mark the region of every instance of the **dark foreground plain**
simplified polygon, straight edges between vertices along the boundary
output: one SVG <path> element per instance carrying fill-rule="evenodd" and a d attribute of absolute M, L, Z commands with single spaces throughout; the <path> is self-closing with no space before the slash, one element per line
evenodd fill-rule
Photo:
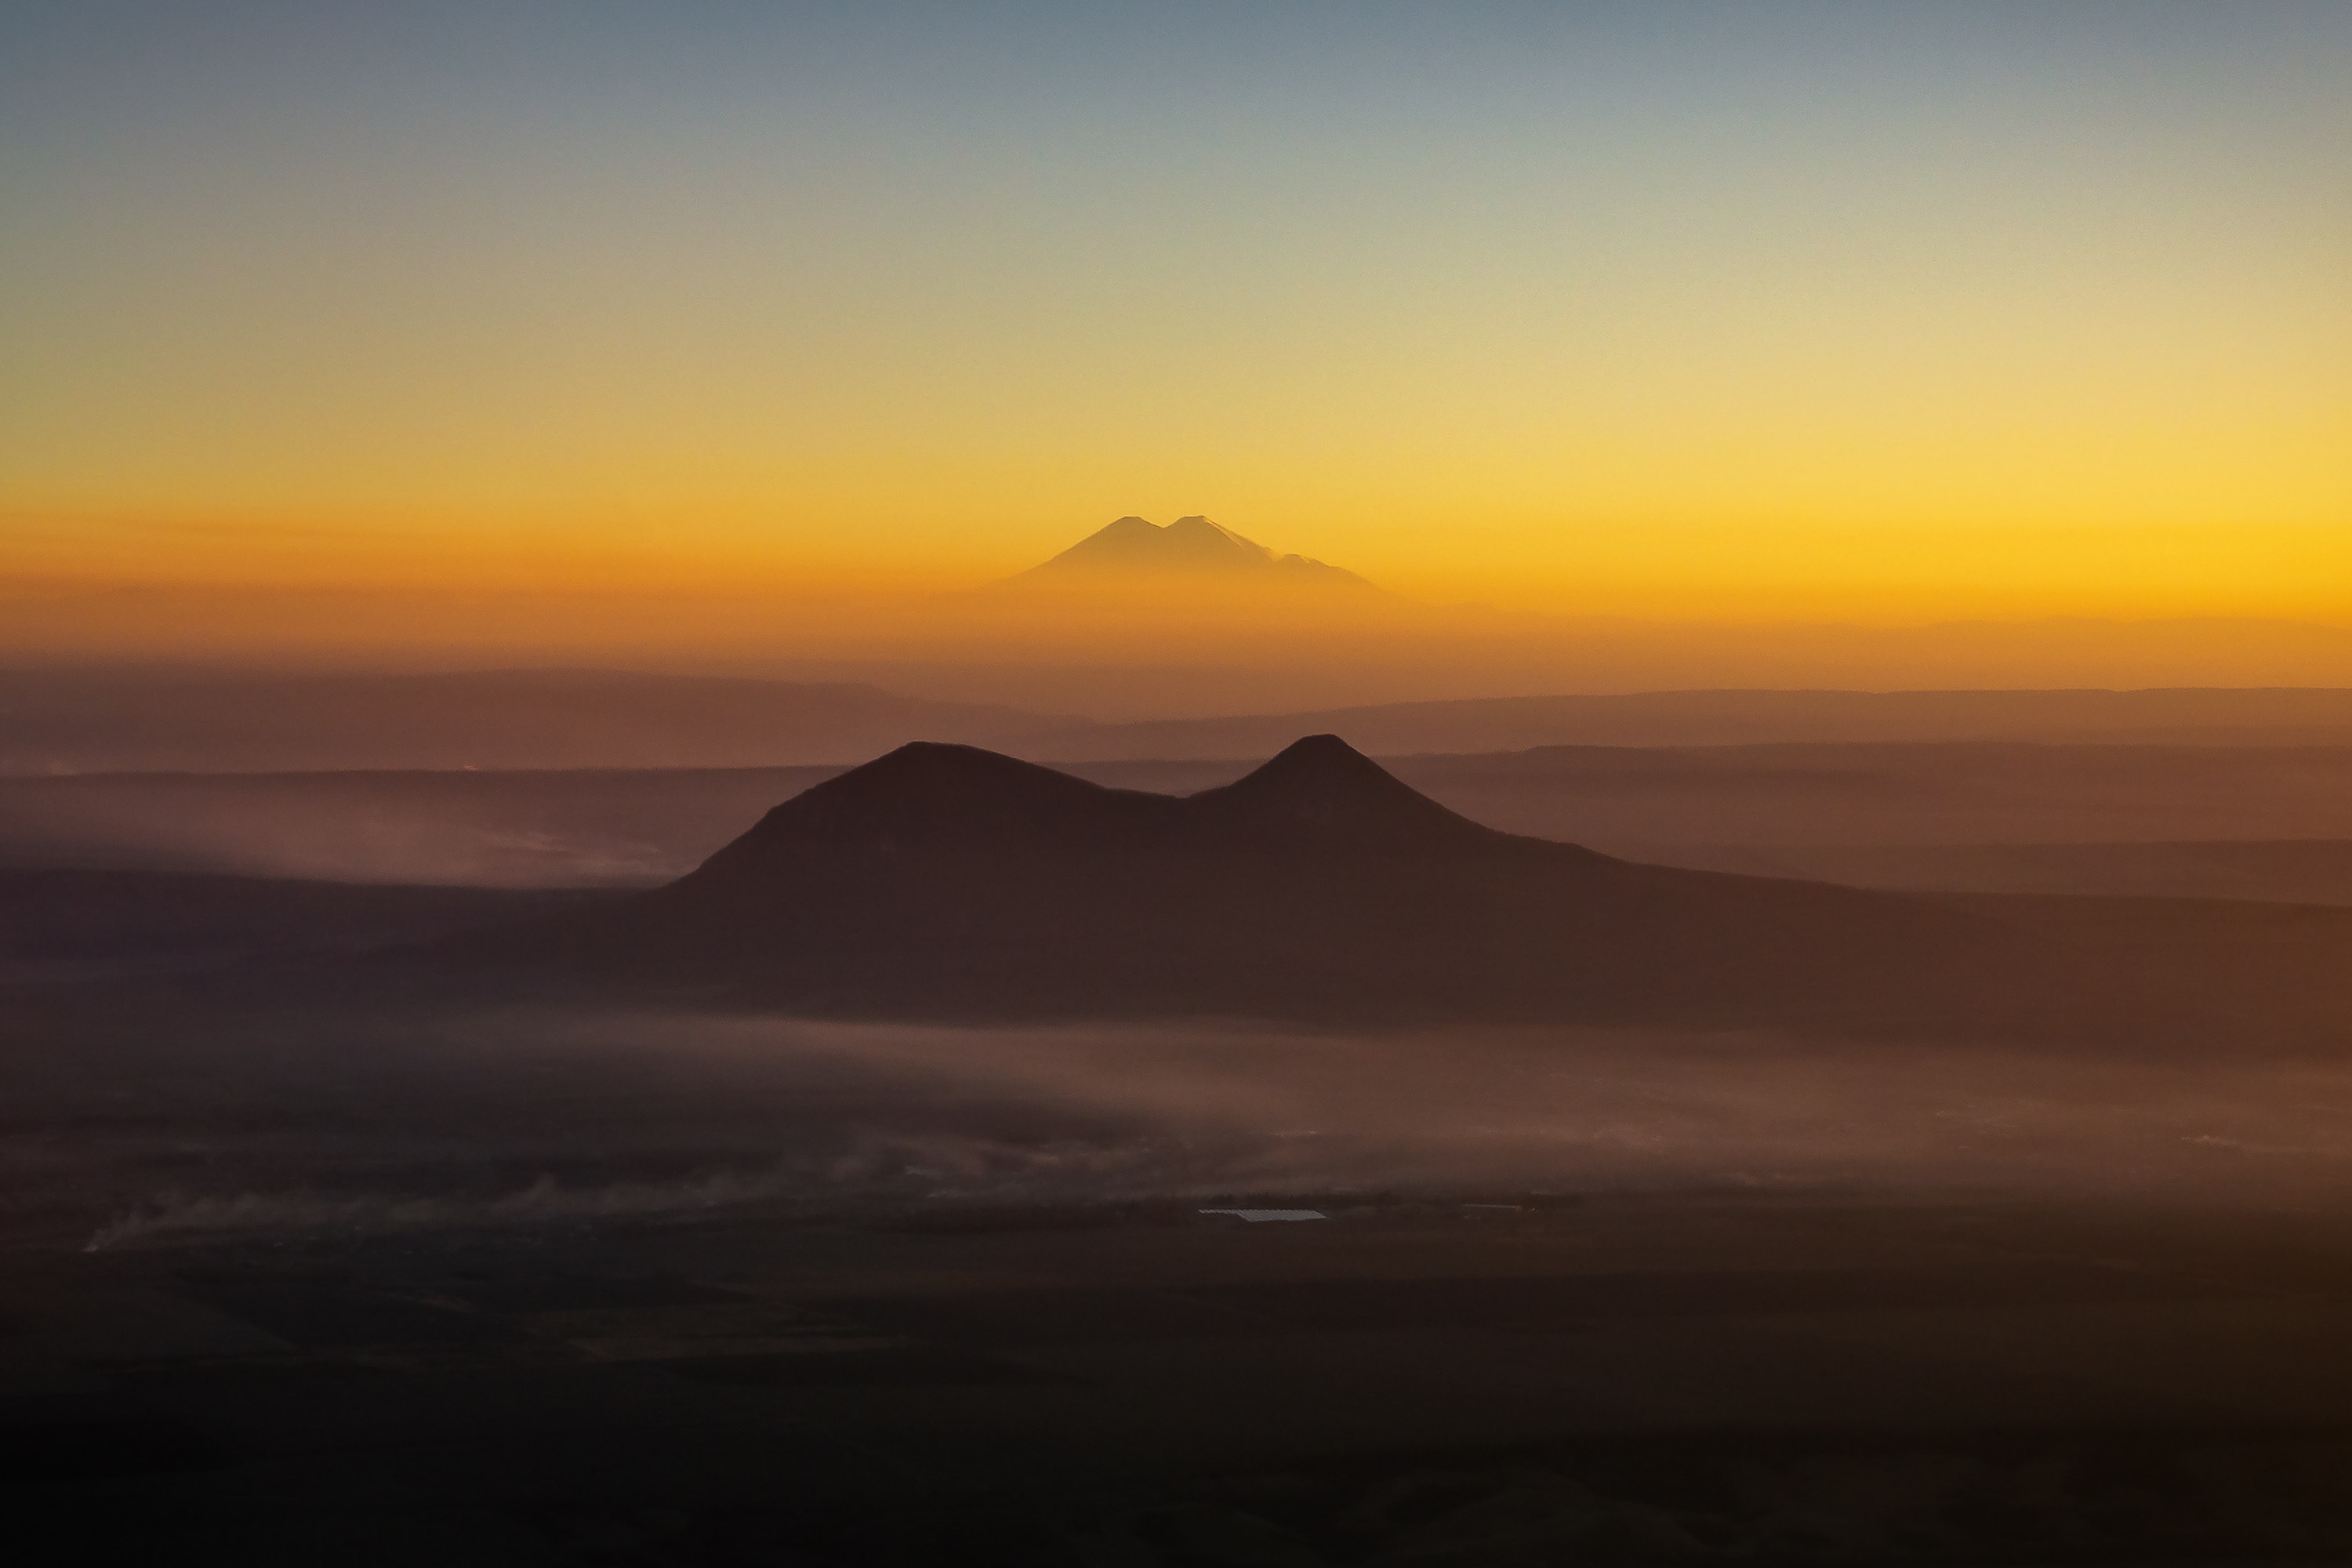
<path fill-rule="evenodd" d="M 162 980 L 7 993 L 0 1300 L 0 1480 L 19 1561 L 68 1563 L 2321 1563 L 2351 1555 L 2352 1309 L 2352 1077 L 2339 1062 L 2142 1063 L 1761 1034 L 1450 1030 L 1377 1037 L 1240 1025 L 997 1031 L 805 1024 L 769 1018 L 256 1006 Z M 1253 1224 L 1202 1208 L 1314 1207 L 1327 1219 Z"/>
<path fill-rule="evenodd" d="M 2156 1212 L 2128 1207 L 1652 1195 L 1473 1209 L 1443 1195 L 1341 1206 L 1323 1222 L 1254 1225 L 1195 1215 L 1190 1203 L 813 1218 L 782 1213 L 10 1257 L 0 1433 L 16 1561 L 91 1563 L 1087 1564 L 2342 1562 L 2352 1551 L 2352 1358 L 2339 1327 L 2352 1298 L 2352 1251 L 2340 1225 L 2310 1215 Z"/>
<path fill-rule="evenodd" d="M 605 931 L 623 897 L 48 872 L 0 883 L 0 1475 L 13 1562 L 661 1564 L 2309 1563 L 2352 1561 L 2351 1076 L 2339 1030 L 2344 911 L 2156 900 L 1906 900 L 1610 868 L 1547 846 L 1528 865 L 1568 867 L 1570 891 L 1708 900 L 1726 889 L 1849 961 L 1887 941 L 1997 930 L 1972 966 L 2037 943 L 2157 1004 L 2081 1028 L 2006 1005 L 1974 1018 L 1771 1006 L 1715 1018 L 820 1022 L 643 990 L 583 1006 L 593 978 L 511 985 L 512 931 Z M 1276 866 L 1343 870 L 1366 834 L 1406 843 L 1405 862 L 1518 868 L 1523 851 L 1328 752 L 1325 769 L 1204 807 L 1115 802 L 1117 822 L 1181 850 L 1320 820 L 1329 849 Z M 695 921 L 773 913 L 730 874 Z M 805 813 L 768 841 L 786 871 L 808 858 Z M 803 929 L 788 920 L 737 932 L 732 954 Z M 871 865 L 879 843 L 849 834 L 836 872 Z M 1325 1218 L 1249 1223 L 1231 1208 L 1313 1209 Z"/>

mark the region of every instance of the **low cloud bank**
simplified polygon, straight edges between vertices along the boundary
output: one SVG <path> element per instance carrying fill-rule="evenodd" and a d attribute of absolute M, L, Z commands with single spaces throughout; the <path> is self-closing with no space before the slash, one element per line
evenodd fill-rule
<path fill-rule="evenodd" d="M 337 1125 L 246 1146 L 190 1111 L 189 1134 L 215 1138 L 222 1189 L 117 1205 L 91 1248 L 227 1236 L 353 1234 L 670 1215 L 757 1203 L 839 1213 L 884 1206 L 1100 1203 L 1238 1193 L 1387 1192 L 1409 1196 L 1700 1190 L 2213 1203 L 2336 1204 L 2352 1166 L 2352 1068 L 2313 1063 L 2206 1066 L 2048 1058 L 2011 1051 L 1812 1043 L 1773 1037 L 1589 1030 L 1462 1030 L 1379 1036 L 1284 1032 L 1246 1026 L 976 1030 L 673 1016 L 507 1017 L 438 1027 L 409 1061 L 380 1040 L 369 1051 L 371 1121 L 352 1124 L 348 1085 L 336 1092 Z M 312 1063 L 298 1081 L 271 1081 L 267 1068 L 215 1103 L 265 1096 L 299 1124 L 301 1099 L 333 1080 Z M 488 1186 L 482 1172 L 534 1168 L 559 1173 Z"/>

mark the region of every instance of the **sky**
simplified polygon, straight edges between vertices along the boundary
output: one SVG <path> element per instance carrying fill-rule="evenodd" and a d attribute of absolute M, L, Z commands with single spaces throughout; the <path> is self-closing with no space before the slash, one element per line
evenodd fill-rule
<path fill-rule="evenodd" d="M 231 640 L 261 599 L 397 591 L 459 627 L 481 596 L 941 592 L 1011 574 L 1118 516 L 1198 513 L 1420 598 L 1556 615 L 1914 624 L 1946 617 L 2261 616 L 2352 626 L 2352 11 L 2339 0 L 1348 5 L 380 4 L 0 3 L 0 589 L 98 647 L 163 595 Z"/>

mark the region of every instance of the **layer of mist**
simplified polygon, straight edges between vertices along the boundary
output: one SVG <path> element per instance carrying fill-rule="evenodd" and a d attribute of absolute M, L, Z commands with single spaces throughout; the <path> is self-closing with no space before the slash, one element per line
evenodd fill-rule
<path fill-rule="evenodd" d="M 337 1235 L 690 1215 L 718 1208 L 774 1205 L 808 1216 L 916 1216 L 986 1208 L 1307 1194 L 1322 1204 L 1522 1200 L 1526 1195 L 1704 1190 L 1884 1201 L 1953 1194 L 2020 1201 L 2145 1200 L 2177 1205 L 2339 1205 L 2352 1163 L 2352 1066 L 2051 1059 L 2007 1050 L 1825 1044 L 1764 1035 L 1677 1035 L 1599 1030 L 1465 1030 L 1370 1037 L 1229 1026 L 978 1030 L 826 1025 L 772 1019 L 505 1014 L 399 1022 L 254 1017 L 184 1031 L 159 1018 L 79 1050 L 14 1060 L 2 1150 L 14 1174 L 11 1228 L 107 1247 L 232 1235 Z"/>
<path fill-rule="evenodd" d="M 1664 747 L 1969 742 L 2249 746 L 2345 744 L 2352 740 L 2352 689 L 2325 688 L 2094 689 L 1725 689 L 1606 690 L 1565 672 L 1554 684 L 1500 679 L 1407 685 L 1368 705 L 1320 700 L 1332 693 L 1294 666 L 1158 668 L 900 665 L 845 663 L 787 667 L 809 676 L 853 674 L 885 679 L 782 679 L 600 669 L 514 669 L 361 674 L 214 669 L 192 666 L 0 670 L 0 775 L 143 772 L 743 768 L 856 763 L 911 740 L 955 741 L 1052 762 L 1219 760 L 1268 755 L 1302 733 L 1336 732 L 1376 754 L 1475 753 L 1560 745 Z M 1529 692 L 1463 699 L 1461 690 Z"/>
<path fill-rule="evenodd" d="M 261 663 L 282 668 L 620 668 L 875 681 L 909 696 L 1110 721 L 1140 721 L 1460 698 L 1767 689 L 1787 690 L 2343 687 L 2352 682 L 2352 631 L 2336 625 L 2252 618 L 1979 620 L 1910 626 L 1616 618 L 1513 612 L 1485 605 L 1423 605 L 1388 594 L 1294 595 L 1277 605 L 1260 595 L 1204 594 L 1192 582 L 1171 593 L 1108 596 L 1091 585 L 1059 603 L 986 592 L 805 596 L 772 592 L 571 595 L 551 591 L 450 595 L 426 590 L 197 589 L 120 595 L 18 596 L 0 634 L 0 656 L 17 662 L 141 659 Z"/>

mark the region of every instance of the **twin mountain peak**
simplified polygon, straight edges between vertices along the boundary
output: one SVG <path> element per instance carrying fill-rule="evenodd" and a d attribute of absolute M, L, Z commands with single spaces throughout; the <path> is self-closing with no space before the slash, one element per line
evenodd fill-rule
<path fill-rule="evenodd" d="M 1043 563 L 1012 579 L 1013 585 L 1045 587 L 1060 583 L 1123 579 L 1209 578 L 1234 584 L 1367 588 L 1371 585 L 1357 574 L 1303 555 L 1280 553 L 1200 515 L 1187 516 L 1163 527 L 1132 515 L 1122 517 Z"/>
<path fill-rule="evenodd" d="M 466 963 L 548 971 L 564 979 L 811 1015 L 982 1019 L 1213 1016 L 1331 1019 L 1787 1019 L 1831 1005 L 1958 1014 L 1989 973 L 2021 973 L 2011 944 L 1976 918 L 1890 895 L 1643 866 L 1485 827 L 1414 792 L 1334 735 L 1307 736 L 1235 783 L 1181 797 L 1114 789 L 968 745 L 910 743 L 788 800 L 680 881 L 501 938 L 469 937 Z"/>
<path fill-rule="evenodd" d="M 761 874 L 776 861 L 813 848 L 1110 852 L 1327 847 L 1357 849 L 1478 849 L 1518 841 L 1465 819 L 1410 788 L 1335 735 L 1307 736 L 1235 783 L 1183 797 L 1108 788 L 1030 763 L 966 745 L 913 742 L 787 801 L 690 878 L 717 882 Z"/>

